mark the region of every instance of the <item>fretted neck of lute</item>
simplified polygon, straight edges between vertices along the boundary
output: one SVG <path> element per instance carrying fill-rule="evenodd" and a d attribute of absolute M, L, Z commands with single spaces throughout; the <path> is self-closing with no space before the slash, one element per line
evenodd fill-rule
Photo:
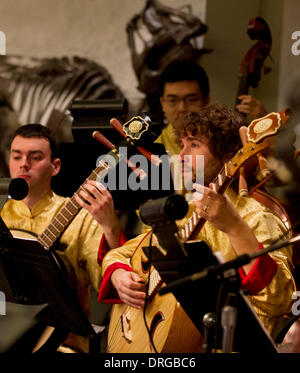
<path fill-rule="evenodd" d="M 55 242 L 60 236 L 68 226 L 80 210 L 81 206 L 76 202 L 74 195 L 80 191 L 88 180 L 96 180 L 100 172 L 106 171 L 104 172 L 107 173 L 110 167 L 105 161 L 101 161 L 98 166 L 85 181 L 79 188 L 55 217 L 49 225 L 42 233 L 38 238 L 38 241 L 42 244 L 44 248 L 49 250 Z"/>
<path fill-rule="evenodd" d="M 181 228 L 180 235 L 183 241 L 186 242 L 190 240 L 196 239 L 197 234 L 198 234 L 207 220 L 202 217 L 195 211 L 194 211 L 191 217 L 188 219 L 183 228 Z M 232 178 L 228 176 L 227 177 L 226 166 L 223 167 L 215 179 L 213 183 L 213 189 L 220 194 L 224 193 L 231 182 Z"/>

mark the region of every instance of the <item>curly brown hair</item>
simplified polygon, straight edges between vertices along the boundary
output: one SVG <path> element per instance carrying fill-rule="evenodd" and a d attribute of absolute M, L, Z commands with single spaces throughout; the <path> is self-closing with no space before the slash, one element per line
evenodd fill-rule
<path fill-rule="evenodd" d="M 187 114 L 181 122 L 174 127 L 177 142 L 180 143 L 180 139 L 188 135 L 199 137 L 204 137 L 208 139 L 208 146 L 211 153 L 215 158 L 223 162 L 225 162 L 232 158 L 242 145 L 239 135 L 239 128 L 242 126 L 248 126 L 248 122 L 244 117 L 234 110 L 222 104 L 212 104 L 204 107 L 198 112 L 192 112 Z"/>

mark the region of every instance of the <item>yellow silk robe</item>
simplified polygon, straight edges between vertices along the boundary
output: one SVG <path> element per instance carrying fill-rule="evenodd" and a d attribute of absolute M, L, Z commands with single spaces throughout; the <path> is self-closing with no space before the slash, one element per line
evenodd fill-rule
<path fill-rule="evenodd" d="M 292 293 L 296 290 L 294 281 L 291 273 L 293 267 L 292 262 L 292 251 L 291 247 L 287 247 L 269 254 L 277 264 L 277 270 L 269 285 L 262 290 L 257 295 L 249 296 L 251 304 L 266 328 L 271 333 L 280 323 L 282 317 L 290 311 L 292 300 Z M 237 210 L 242 217 L 253 230 L 259 242 L 265 247 L 280 238 L 282 234 L 287 235 L 287 228 L 276 215 L 252 198 L 248 197 L 241 197 L 235 193 L 231 188 L 226 192 L 233 202 Z M 204 225 L 197 238 L 206 242 L 213 252 L 220 251 L 226 261 L 233 259 L 236 255 L 227 235 L 221 231 L 217 230 L 211 223 L 207 222 Z M 131 265 L 131 258 L 136 249 L 148 233 L 143 234 L 129 241 L 121 247 L 108 252 L 104 258 L 102 265 L 102 275 L 104 275 L 107 268 L 114 263 L 119 262 L 124 264 Z M 182 221 L 178 222 L 179 228 L 183 225 L 194 209 L 191 207 L 189 213 Z M 142 246 L 149 246 L 148 238 L 143 242 Z M 106 299 L 104 295 L 101 299 Z"/>
<path fill-rule="evenodd" d="M 156 142 L 163 144 L 169 156 L 172 160 L 171 165 L 171 171 L 173 179 L 175 191 L 179 194 L 185 196 L 186 200 L 190 200 L 192 197 L 192 184 L 186 185 L 184 184 L 184 180 L 181 169 L 182 165 L 180 158 L 178 156 L 181 150 L 180 146 L 177 142 L 173 127 L 170 122 L 162 131 L 161 135 L 157 138 Z"/>
<path fill-rule="evenodd" d="M 177 143 L 172 124 L 168 123 L 167 127 L 166 127 L 162 130 L 161 135 L 157 138 L 156 142 L 160 143 L 164 145 L 166 150 L 167 151 L 172 155 L 179 154 L 181 149 L 180 148 L 179 144 Z"/>

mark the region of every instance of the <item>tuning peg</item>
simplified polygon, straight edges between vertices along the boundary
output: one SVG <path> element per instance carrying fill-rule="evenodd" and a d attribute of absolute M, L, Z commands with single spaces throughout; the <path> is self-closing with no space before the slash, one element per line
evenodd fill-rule
<path fill-rule="evenodd" d="M 268 177 L 271 173 L 271 171 L 269 167 L 268 162 L 264 156 L 261 153 L 257 153 L 256 155 L 258 160 L 259 166 L 261 172 L 264 177 Z"/>
<path fill-rule="evenodd" d="M 112 118 L 110 121 L 110 125 L 122 136 L 125 138 L 126 138 L 126 135 L 124 131 L 123 132 L 123 127 L 122 125 L 116 118 Z"/>
<path fill-rule="evenodd" d="M 243 197 L 247 197 L 249 194 L 247 182 L 246 171 L 244 167 L 241 167 L 239 171 L 239 195 Z"/>
<path fill-rule="evenodd" d="M 144 148 L 140 146 L 137 146 L 138 151 L 143 155 L 151 162 L 157 166 L 158 166 L 162 163 L 161 159 Z M 126 135 L 124 131 L 123 132 L 123 128 L 122 124 L 116 119 L 114 118 L 110 120 L 110 125 L 121 135 L 125 138 L 126 138 Z"/>
<path fill-rule="evenodd" d="M 243 146 L 244 146 L 249 142 L 248 137 L 248 128 L 245 126 L 243 126 L 239 128 L 239 135 Z"/>
<path fill-rule="evenodd" d="M 112 150 L 116 148 L 115 147 L 102 133 L 98 131 L 94 131 L 92 135 L 94 139 L 106 146 L 108 148 Z M 147 176 L 144 170 L 135 166 L 127 159 L 126 160 L 127 164 L 138 177 L 142 180 Z"/>
<path fill-rule="evenodd" d="M 94 131 L 92 135 L 94 139 L 101 143 L 108 148 L 111 149 L 115 148 L 114 144 L 113 144 L 99 131 Z"/>

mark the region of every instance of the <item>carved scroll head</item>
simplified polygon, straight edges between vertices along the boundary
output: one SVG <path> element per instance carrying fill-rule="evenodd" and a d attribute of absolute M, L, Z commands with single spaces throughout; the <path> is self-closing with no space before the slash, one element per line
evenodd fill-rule
<path fill-rule="evenodd" d="M 144 8 L 140 14 L 134 16 L 127 25 L 128 42 L 131 53 L 133 67 L 139 83 L 138 89 L 147 95 L 157 92 L 159 76 L 168 65 L 176 60 L 198 59 L 204 53 L 209 51 L 200 47 L 197 37 L 203 34 L 207 31 L 207 26 L 198 18 L 192 15 L 189 5 L 186 9 L 175 9 L 163 5 L 157 0 L 148 0 Z"/>

